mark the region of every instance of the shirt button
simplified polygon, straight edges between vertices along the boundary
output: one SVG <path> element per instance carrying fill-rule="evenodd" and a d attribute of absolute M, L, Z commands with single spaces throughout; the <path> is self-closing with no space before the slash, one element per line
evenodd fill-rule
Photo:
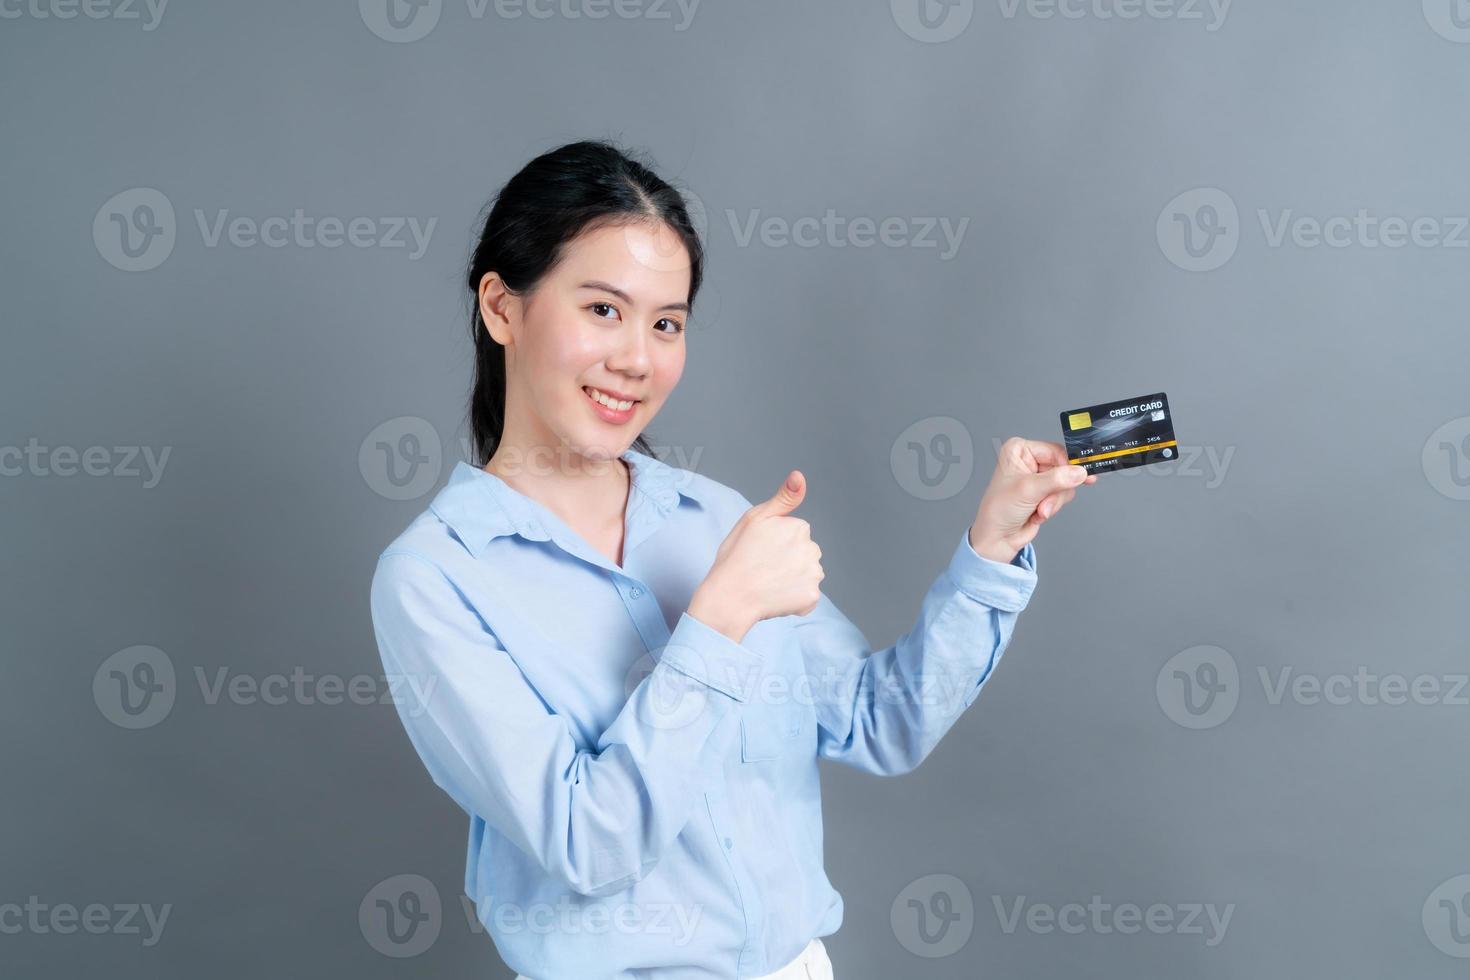
<path fill-rule="evenodd" d="M 641 597 L 643 593 L 641 588 L 635 586 L 631 589 L 630 594 L 632 598 L 637 598 Z"/>
<path fill-rule="evenodd" d="M 732 849 L 733 845 L 732 839 L 728 837 L 725 837 L 723 842 L 726 849 Z"/>

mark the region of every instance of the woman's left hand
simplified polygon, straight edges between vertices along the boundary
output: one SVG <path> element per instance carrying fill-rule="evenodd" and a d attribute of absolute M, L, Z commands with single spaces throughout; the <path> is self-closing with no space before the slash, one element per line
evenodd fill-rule
<path fill-rule="evenodd" d="M 969 532 L 970 545 L 980 556 L 1007 564 L 1035 537 L 1042 523 L 1054 516 L 1074 495 L 1078 486 L 1095 483 L 1098 477 L 1088 474 L 1083 467 L 1070 464 L 1062 444 L 1011 437 L 1001 447 L 996 469 L 978 507 L 976 519 Z"/>

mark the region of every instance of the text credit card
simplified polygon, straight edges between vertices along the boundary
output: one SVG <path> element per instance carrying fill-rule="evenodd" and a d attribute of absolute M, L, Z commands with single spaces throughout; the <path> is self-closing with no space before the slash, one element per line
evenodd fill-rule
<path fill-rule="evenodd" d="M 1176 459 L 1178 451 L 1168 399 L 1164 392 L 1151 395 L 1064 412 L 1060 416 L 1069 463 L 1083 466 L 1090 473 L 1105 472 Z"/>

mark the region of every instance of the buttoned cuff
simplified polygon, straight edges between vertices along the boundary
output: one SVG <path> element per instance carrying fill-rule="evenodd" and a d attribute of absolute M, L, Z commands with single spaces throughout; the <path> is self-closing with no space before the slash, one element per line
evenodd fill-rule
<path fill-rule="evenodd" d="M 660 660 L 699 682 L 740 702 L 750 701 L 764 671 L 764 657 L 736 642 L 686 612 L 681 615 Z"/>
<path fill-rule="evenodd" d="M 1031 542 L 1024 546 L 1010 564 L 1004 564 L 978 555 L 969 542 L 969 528 L 965 527 L 948 567 L 948 574 L 959 591 L 981 603 L 1001 611 L 1018 612 L 1026 607 L 1037 581 L 1035 551 Z"/>

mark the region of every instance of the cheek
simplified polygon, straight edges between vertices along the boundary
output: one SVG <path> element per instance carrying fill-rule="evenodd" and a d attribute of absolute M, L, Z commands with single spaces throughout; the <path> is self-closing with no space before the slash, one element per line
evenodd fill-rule
<path fill-rule="evenodd" d="M 671 392 L 678 383 L 682 375 L 685 364 L 685 349 L 681 343 L 677 349 L 669 352 L 663 357 L 657 359 L 655 363 L 655 387 L 666 396 Z"/>
<path fill-rule="evenodd" d="M 543 342 L 538 344 L 531 357 L 537 375 L 559 389 L 566 387 L 568 381 L 574 381 L 607 356 L 607 352 L 601 349 L 595 332 L 583 330 L 572 323 L 559 329 L 542 331 Z"/>

